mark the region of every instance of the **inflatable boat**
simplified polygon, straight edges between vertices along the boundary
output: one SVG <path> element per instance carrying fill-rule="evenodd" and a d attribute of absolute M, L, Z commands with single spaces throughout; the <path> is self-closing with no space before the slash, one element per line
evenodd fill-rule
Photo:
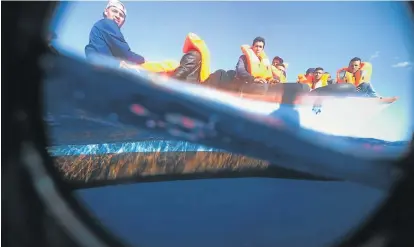
<path fill-rule="evenodd" d="M 180 87 L 181 90 L 198 97 L 202 97 L 234 107 L 255 114 L 268 115 L 287 120 L 292 114 L 296 115 L 296 119 L 291 120 L 300 127 L 309 129 L 328 134 L 342 136 L 358 136 L 359 129 L 354 126 L 361 126 L 397 100 L 397 97 L 378 97 L 380 98 L 367 97 L 357 91 L 353 85 L 347 83 L 343 84 L 332 84 L 312 91 L 307 84 L 293 83 L 263 84 L 248 83 L 240 84 L 232 84 L 231 82 L 225 85 L 217 86 L 217 82 L 201 86 L 184 82 L 175 84 L 172 80 L 168 82 L 155 80 L 152 82 L 169 88 Z M 212 90 L 206 91 L 206 87 Z M 183 87 L 184 83 L 188 84 Z"/>

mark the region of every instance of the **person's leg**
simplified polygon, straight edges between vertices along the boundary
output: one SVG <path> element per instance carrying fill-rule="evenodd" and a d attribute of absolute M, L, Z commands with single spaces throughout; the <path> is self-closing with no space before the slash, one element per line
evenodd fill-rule
<path fill-rule="evenodd" d="M 228 72 L 222 69 L 215 71 L 217 72 L 219 76 L 219 80 L 220 84 L 226 84 L 230 82 L 230 79 L 227 73 Z"/>
<path fill-rule="evenodd" d="M 219 69 L 211 74 L 208 80 L 208 85 L 212 86 L 213 87 L 220 87 L 220 86 L 222 83 L 223 77 L 223 73 L 224 75 L 225 71 L 221 69 Z"/>
<path fill-rule="evenodd" d="M 204 84 L 208 86 L 212 86 L 216 85 L 217 79 L 216 71 L 212 73 L 211 73 L 208 78 L 204 83 Z"/>
<path fill-rule="evenodd" d="M 370 97 L 379 97 L 373 87 L 370 83 L 364 83 L 366 82 L 362 83 L 356 88 L 357 92 L 361 93 L 365 96 Z"/>
<path fill-rule="evenodd" d="M 236 90 L 237 91 L 239 87 L 238 85 L 238 81 L 236 81 L 225 70 L 219 69 L 210 75 L 206 85 L 217 89 L 228 90 L 232 91 Z"/>

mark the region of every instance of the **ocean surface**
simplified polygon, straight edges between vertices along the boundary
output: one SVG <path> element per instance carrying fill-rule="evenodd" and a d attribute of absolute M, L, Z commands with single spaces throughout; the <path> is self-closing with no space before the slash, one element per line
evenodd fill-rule
<path fill-rule="evenodd" d="M 354 228 L 382 202 L 386 194 L 381 191 L 346 182 L 322 182 L 260 178 L 248 178 L 244 179 L 220 179 L 165 182 L 114 186 L 82 190 L 75 192 L 79 197 L 102 223 L 125 241 L 133 246 L 181 247 L 186 246 L 209 247 L 235 247 L 246 246 L 259 247 L 290 246 L 301 247 L 305 246 L 312 247 L 327 246 Z"/>

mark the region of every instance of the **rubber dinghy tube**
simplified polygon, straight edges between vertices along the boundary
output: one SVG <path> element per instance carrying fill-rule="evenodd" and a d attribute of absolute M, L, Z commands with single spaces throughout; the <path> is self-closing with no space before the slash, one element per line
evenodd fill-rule
<path fill-rule="evenodd" d="M 291 94 L 300 93 L 306 93 L 310 91 L 310 87 L 306 84 L 298 83 L 285 83 L 269 84 L 249 83 L 244 85 L 241 89 L 242 93 L 251 94 L 261 94 L 265 95 L 274 94 L 284 94 L 282 93 L 288 94 L 293 93 Z"/>
<path fill-rule="evenodd" d="M 353 85 L 349 83 L 341 83 L 339 84 L 333 84 L 318 88 L 311 91 L 308 95 L 329 96 L 353 96 L 357 95 L 356 87 Z"/>

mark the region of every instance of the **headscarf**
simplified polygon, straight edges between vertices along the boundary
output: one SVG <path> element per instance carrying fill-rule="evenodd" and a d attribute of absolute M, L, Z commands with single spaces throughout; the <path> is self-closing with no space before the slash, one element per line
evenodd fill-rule
<path fill-rule="evenodd" d="M 121 1 L 117 0 L 109 0 L 109 1 L 105 9 L 104 10 L 104 11 L 111 7 L 115 7 L 122 11 L 124 14 L 126 18 L 127 13 L 126 9 L 124 5 Z"/>

